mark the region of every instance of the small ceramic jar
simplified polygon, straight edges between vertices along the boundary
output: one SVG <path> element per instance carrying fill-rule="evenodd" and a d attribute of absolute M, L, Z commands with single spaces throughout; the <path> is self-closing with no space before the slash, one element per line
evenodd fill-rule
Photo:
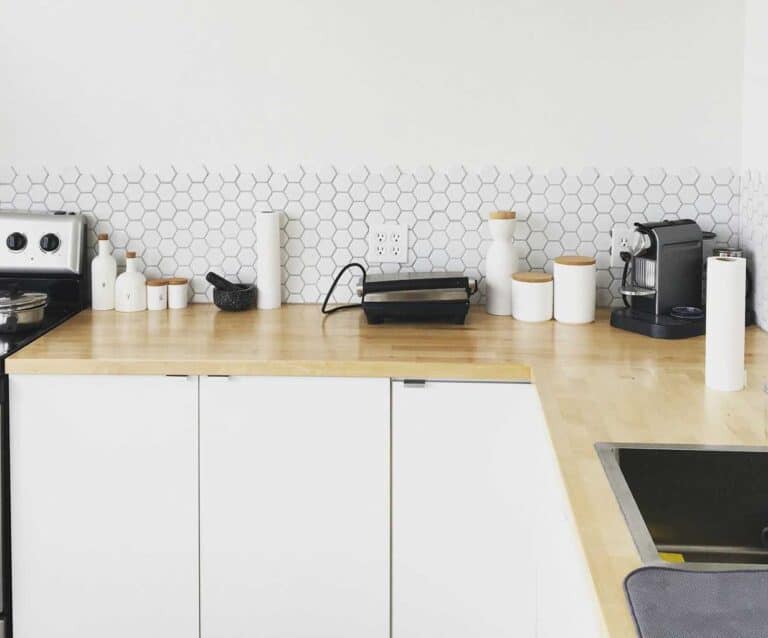
<path fill-rule="evenodd" d="M 574 324 L 583 324 L 593 322 L 595 318 L 596 296 L 596 261 L 594 257 L 573 255 L 557 257 L 554 263 L 554 318 L 560 322 Z"/>
<path fill-rule="evenodd" d="M 171 309 L 182 309 L 187 307 L 188 303 L 188 279 L 176 277 L 167 280 L 167 289 L 168 307 Z"/>
<path fill-rule="evenodd" d="M 525 272 L 512 274 L 513 317 L 517 320 L 529 322 L 538 322 L 547 321 L 552 318 L 553 306 L 553 275 L 543 272 Z"/>
<path fill-rule="evenodd" d="M 147 306 L 148 310 L 165 310 L 168 306 L 168 289 L 167 280 L 163 279 L 153 279 L 147 281 Z"/>

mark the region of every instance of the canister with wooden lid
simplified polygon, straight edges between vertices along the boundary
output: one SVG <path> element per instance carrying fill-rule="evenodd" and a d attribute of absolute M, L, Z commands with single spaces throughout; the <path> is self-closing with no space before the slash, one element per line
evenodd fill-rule
<path fill-rule="evenodd" d="M 166 279 L 151 279 L 146 282 L 147 290 L 147 306 L 148 310 L 165 310 L 168 306 L 168 301 L 167 297 L 168 293 L 168 283 Z"/>
<path fill-rule="evenodd" d="M 187 307 L 188 303 L 188 279 L 180 277 L 174 277 L 167 280 L 168 296 L 168 307 L 171 309 L 182 309 Z"/>
<path fill-rule="evenodd" d="M 513 315 L 515 319 L 528 322 L 538 322 L 547 321 L 552 318 L 553 306 L 553 275 L 543 272 L 520 272 L 512 275 Z"/>
<path fill-rule="evenodd" d="M 565 255 L 555 259 L 554 266 L 554 318 L 560 322 L 574 324 L 581 324 L 593 322 L 595 318 L 596 294 L 596 262 L 595 257 L 575 255 Z"/>

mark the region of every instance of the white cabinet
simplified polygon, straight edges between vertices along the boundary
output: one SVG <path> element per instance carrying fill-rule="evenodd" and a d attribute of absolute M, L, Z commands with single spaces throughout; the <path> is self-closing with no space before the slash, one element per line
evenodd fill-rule
<path fill-rule="evenodd" d="M 203 638 L 386 638 L 389 632 L 389 379 L 290 378 L 249 377 L 201 378 L 200 390 L 201 456 L 200 460 L 201 530 L 201 634 Z"/>
<path fill-rule="evenodd" d="M 14 634 L 16 638 L 104 638 L 133 638 L 140 636 L 163 638 L 195 638 L 198 634 L 197 379 L 172 377 L 31 375 L 10 377 L 10 392 Z"/>
<path fill-rule="evenodd" d="M 135 638 L 466 638 L 519 638 L 571 636 L 589 638 L 600 633 L 591 585 L 535 388 L 529 384 L 434 382 L 413 385 L 387 379 L 266 377 L 22 376 L 11 376 L 11 466 L 14 618 L 16 638 Z"/>
<path fill-rule="evenodd" d="M 604 635 L 603 626 L 589 574 L 588 566 L 577 533 L 572 513 L 549 434 L 541 412 L 540 426 L 536 430 L 536 454 L 538 495 L 535 517 L 535 535 L 537 547 L 537 638 L 594 638 Z"/>
<path fill-rule="evenodd" d="M 521 384 L 428 382 L 422 386 L 393 382 L 392 399 L 392 638 L 465 638 L 472 635 L 487 638 L 525 638 L 535 636 L 536 610 L 536 564 L 533 537 L 537 473 L 533 429 L 540 425 L 539 406 L 533 386 Z"/>

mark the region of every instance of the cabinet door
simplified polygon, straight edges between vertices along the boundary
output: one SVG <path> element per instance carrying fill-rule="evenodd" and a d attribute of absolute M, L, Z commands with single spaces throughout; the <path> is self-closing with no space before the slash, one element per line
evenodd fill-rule
<path fill-rule="evenodd" d="M 385 638 L 389 631 L 389 380 L 378 379 L 230 377 L 201 379 L 201 608 L 202 638 Z"/>
<path fill-rule="evenodd" d="M 534 414 L 538 407 L 533 386 L 520 384 L 427 382 L 423 387 L 392 383 L 392 634 L 394 638 L 465 638 L 472 635 L 487 638 L 523 638 L 535 635 L 535 564 L 531 534 L 535 484 L 530 445 Z"/>
<path fill-rule="evenodd" d="M 197 378 L 29 375 L 10 378 L 10 415 L 14 637 L 19 638 L 105 638 L 133 638 L 140 636 L 163 638 L 194 638 L 199 632 L 198 607 Z"/>
<path fill-rule="evenodd" d="M 537 637 L 542 638 L 594 638 L 605 634 L 586 560 L 578 535 L 555 452 L 547 428 L 541 428 L 537 454 L 538 477 L 540 497 L 537 502 L 536 522 L 537 566 Z"/>

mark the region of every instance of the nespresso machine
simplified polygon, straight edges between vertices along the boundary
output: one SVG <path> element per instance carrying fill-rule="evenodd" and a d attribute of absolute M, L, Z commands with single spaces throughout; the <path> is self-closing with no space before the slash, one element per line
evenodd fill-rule
<path fill-rule="evenodd" d="M 705 331 L 705 318 L 702 295 L 703 267 L 703 232 L 696 222 L 687 219 L 649 223 L 637 223 L 628 250 L 621 255 L 625 262 L 621 292 L 626 307 L 614 310 L 611 315 L 611 326 L 657 338 L 676 339 L 702 335 Z"/>

